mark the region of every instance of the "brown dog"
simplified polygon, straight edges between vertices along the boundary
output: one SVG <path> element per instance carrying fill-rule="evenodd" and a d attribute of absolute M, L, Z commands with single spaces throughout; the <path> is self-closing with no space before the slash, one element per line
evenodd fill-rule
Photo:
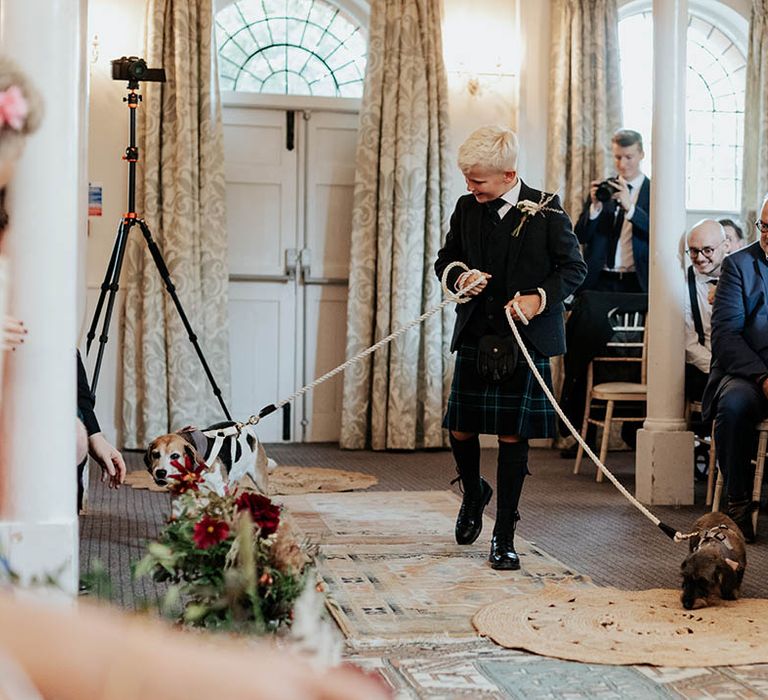
<path fill-rule="evenodd" d="M 185 455 L 190 456 L 196 465 L 202 458 L 194 446 L 179 433 L 172 433 L 157 437 L 150 443 L 145 453 L 144 459 L 145 465 L 156 483 L 161 486 L 167 485 L 169 477 L 179 471 L 170 462 L 176 461 L 184 465 Z"/>
<path fill-rule="evenodd" d="M 205 462 L 207 466 L 206 481 L 219 492 L 226 485 L 242 484 L 246 476 L 260 493 L 266 494 L 268 489 L 268 475 L 276 465 L 267 455 L 251 425 L 236 427 L 234 423 L 226 422 L 217 424 L 202 430 L 192 427 L 187 427 L 175 433 L 160 436 L 151 442 L 144 457 L 146 467 L 158 485 L 166 485 L 169 478 L 177 474 L 179 470 L 172 463 L 177 462 L 183 465 L 185 455 L 189 455 L 195 464 Z"/>
<path fill-rule="evenodd" d="M 712 512 L 704 515 L 694 523 L 693 529 L 697 534 L 689 540 L 689 554 L 680 567 L 683 579 L 681 601 L 685 609 L 689 610 L 715 604 L 720 600 L 735 600 L 739 592 L 746 565 L 746 550 L 744 537 L 741 531 L 731 518 L 720 512 Z"/>

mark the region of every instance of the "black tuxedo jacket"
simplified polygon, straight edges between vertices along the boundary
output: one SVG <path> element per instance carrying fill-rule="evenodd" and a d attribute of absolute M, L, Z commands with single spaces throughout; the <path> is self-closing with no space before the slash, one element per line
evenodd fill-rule
<path fill-rule="evenodd" d="M 584 255 L 589 271 L 580 289 L 586 290 L 593 289 L 597 282 L 601 271 L 605 268 L 609 245 L 611 240 L 616 213 L 617 201 L 612 199 L 604 203 L 600 215 L 594 220 L 590 219 L 591 198 L 587 197 L 586 202 L 575 228 L 575 232 L 580 243 L 585 244 Z M 632 220 L 632 246 L 635 269 L 641 287 L 646 294 L 648 290 L 650 180 L 646 177 L 641 186 L 635 205 L 635 209 Z"/>
<path fill-rule="evenodd" d="M 715 296 L 711 320 L 712 336 L 712 365 L 702 401 L 705 417 L 714 416 L 719 384 L 726 374 L 756 381 L 768 372 L 768 261 L 758 241 L 724 258 Z"/>
<path fill-rule="evenodd" d="M 547 357 L 565 353 L 565 338 L 563 318 L 563 300 L 577 289 L 587 270 L 567 214 L 548 211 L 529 216 L 517 237 L 511 235 L 524 215 L 514 206 L 497 226 L 496 232 L 506 232 L 510 235 L 506 266 L 505 284 L 506 299 L 500 300 L 501 305 L 512 299 L 516 292 L 540 288 L 546 292 L 547 304 L 543 312 L 531 320 L 528 326 L 516 324 L 523 338 L 541 354 Z M 444 247 L 439 251 L 435 266 L 436 275 L 441 279 L 444 270 L 452 261 L 463 261 L 470 269 L 474 268 L 487 272 L 489 261 L 484 259 L 481 239 L 485 206 L 477 202 L 473 195 L 465 195 L 459 199 L 452 216 Z M 468 303 L 455 305 L 457 317 L 451 344 L 451 352 L 458 348 L 462 334 L 473 315 L 482 308 L 487 289 Z M 518 201 L 528 200 L 539 203 L 542 193 L 522 183 Z M 450 271 L 447 282 L 449 288 L 454 289 L 455 282 L 463 270 L 457 267 Z M 562 209 L 559 197 L 554 197 L 547 207 L 558 210 Z"/>

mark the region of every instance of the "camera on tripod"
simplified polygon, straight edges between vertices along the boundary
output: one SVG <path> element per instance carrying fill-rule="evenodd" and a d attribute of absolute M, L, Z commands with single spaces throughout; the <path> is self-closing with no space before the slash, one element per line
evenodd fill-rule
<path fill-rule="evenodd" d="M 619 181 L 617 177 L 611 177 L 599 183 L 596 189 L 595 196 L 599 202 L 605 203 L 609 201 L 617 191 L 613 184 L 619 185 Z"/>
<path fill-rule="evenodd" d="M 146 61 L 144 59 L 134 56 L 128 57 L 125 56 L 111 61 L 112 69 L 112 80 L 124 80 L 130 83 L 138 83 L 139 81 L 158 82 L 166 82 L 165 70 L 161 68 L 148 68 Z"/>

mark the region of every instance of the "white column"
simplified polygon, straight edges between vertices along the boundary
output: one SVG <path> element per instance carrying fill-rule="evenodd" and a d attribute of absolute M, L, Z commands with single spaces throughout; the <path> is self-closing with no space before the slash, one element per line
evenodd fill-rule
<path fill-rule="evenodd" d="M 636 462 L 636 492 L 641 501 L 652 504 L 693 504 L 693 433 L 687 432 L 684 417 L 684 279 L 678 260 L 679 241 L 685 230 L 685 121 L 687 0 L 653 0 L 654 54 L 653 66 L 654 90 L 650 240 L 648 403 L 647 419 L 638 435 Z"/>
<path fill-rule="evenodd" d="M 86 79 L 85 64 L 86 0 L 27 0 L 0 4 L 0 50 L 14 58 L 44 96 L 45 112 L 41 129 L 30 138 L 9 191 L 8 208 L 11 220 L 7 243 L 12 277 L 10 308 L 29 328 L 29 337 L 22 347 L 7 357 L 0 450 L 3 467 L 3 498 L 0 504 L 0 547 L 10 558 L 11 565 L 24 577 L 56 573 L 59 583 L 69 592 L 78 590 L 78 534 L 76 504 L 75 423 L 76 410 L 75 333 L 78 231 L 85 225 L 85 194 L 83 182 Z"/>

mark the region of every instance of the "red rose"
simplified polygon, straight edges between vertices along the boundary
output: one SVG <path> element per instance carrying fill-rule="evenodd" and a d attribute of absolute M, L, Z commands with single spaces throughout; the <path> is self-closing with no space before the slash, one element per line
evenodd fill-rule
<path fill-rule="evenodd" d="M 237 498 L 236 503 L 237 511 L 248 511 L 255 525 L 259 527 L 261 531 L 261 535 L 265 537 L 274 533 L 278 528 L 280 520 L 280 507 L 273 504 L 270 499 L 265 496 L 255 493 L 245 492 Z"/>
<path fill-rule="evenodd" d="M 193 539 L 196 546 L 201 549 L 206 549 L 215 545 L 226 539 L 229 534 L 229 525 L 224 521 L 205 516 L 194 526 Z"/>

